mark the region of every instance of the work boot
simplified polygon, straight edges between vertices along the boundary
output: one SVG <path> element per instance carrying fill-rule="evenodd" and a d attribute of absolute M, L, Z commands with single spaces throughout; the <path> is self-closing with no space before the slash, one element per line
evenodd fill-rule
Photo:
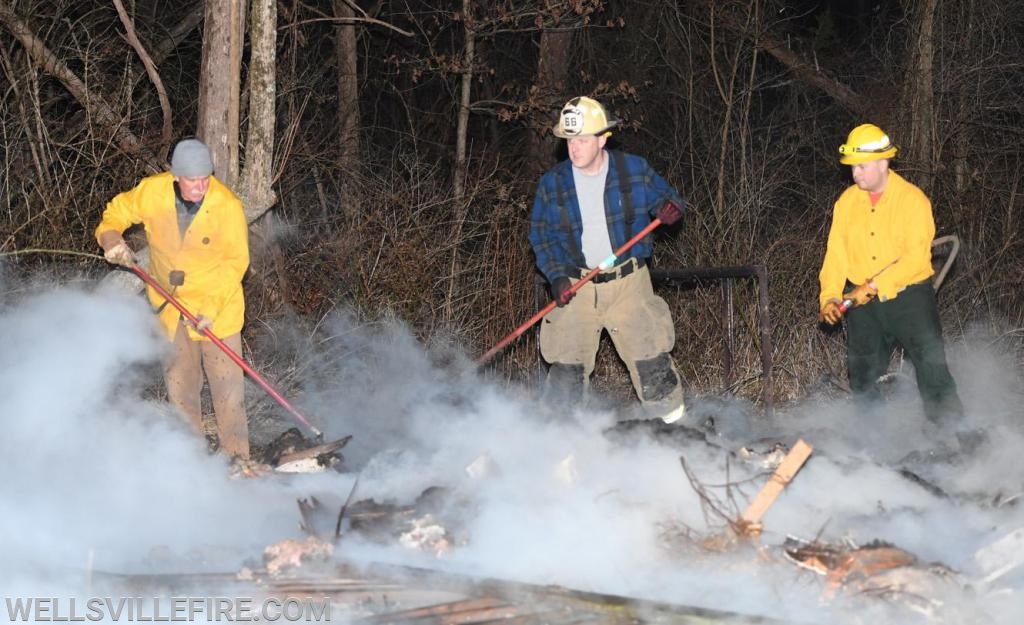
<path fill-rule="evenodd" d="M 686 413 L 685 403 L 681 401 L 677 406 L 667 411 L 663 411 L 660 417 L 663 422 L 667 424 L 672 424 L 678 422 L 684 418 Z"/>
<path fill-rule="evenodd" d="M 541 394 L 541 401 L 547 403 L 577 405 L 587 397 L 587 383 L 583 364 L 550 363 Z"/>

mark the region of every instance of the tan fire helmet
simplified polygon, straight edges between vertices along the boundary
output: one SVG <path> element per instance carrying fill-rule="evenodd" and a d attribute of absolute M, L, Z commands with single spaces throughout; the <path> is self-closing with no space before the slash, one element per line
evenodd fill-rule
<path fill-rule="evenodd" d="M 619 120 L 611 117 L 600 103 L 593 99 L 582 96 L 574 98 L 565 104 L 561 111 L 558 122 L 553 129 L 553 133 L 558 137 L 566 139 L 581 136 L 593 135 L 597 136 L 606 134 L 611 135 L 610 130 L 618 124 Z"/>

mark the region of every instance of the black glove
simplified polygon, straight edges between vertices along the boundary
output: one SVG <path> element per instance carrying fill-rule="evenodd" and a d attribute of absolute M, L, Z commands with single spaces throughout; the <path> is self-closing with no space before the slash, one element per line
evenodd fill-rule
<path fill-rule="evenodd" d="M 683 215 L 683 206 L 670 199 L 660 208 L 656 212 L 656 216 L 662 223 L 662 224 L 667 226 L 672 224 L 679 220 Z"/>
<path fill-rule="evenodd" d="M 571 280 L 567 277 L 559 277 L 551 284 L 552 295 L 558 307 L 563 307 L 571 301 L 575 295 L 575 292 L 571 290 Z"/>

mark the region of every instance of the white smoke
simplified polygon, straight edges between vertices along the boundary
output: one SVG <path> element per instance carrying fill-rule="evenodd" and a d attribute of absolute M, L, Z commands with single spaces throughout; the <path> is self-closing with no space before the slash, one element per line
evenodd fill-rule
<path fill-rule="evenodd" d="M 205 453 L 205 443 L 162 402 L 142 400 L 141 389 L 162 355 L 164 341 L 157 334 L 147 305 L 141 298 L 58 289 L 7 302 L 0 321 L 0 410 L 3 422 L 0 451 L 6 473 L 0 481 L 0 533 L 5 539 L 0 575 L 6 589 L 59 578 L 65 573 L 78 580 L 86 569 L 122 572 L 172 566 L 196 567 L 188 558 L 204 545 L 218 546 L 227 557 L 224 566 L 238 566 L 242 558 L 257 554 L 262 544 L 295 530 L 294 501 L 282 496 L 282 487 L 267 483 L 229 481 L 225 459 Z"/>
<path fill-rule="evenodd" d="M 797 620 L 837 623 L 856 622 L 838 605 L 821 604 L 822 579 L 751 548 L 727 550 L 718 555 L 682 550 L 686 527 L 698 535 L 723 531 L 722 519 L 707 517 L 683 470 L 680 456 L 703 484 L 742 483 L 730 514 L 738 514 L 767 477 L 760 468 L 740 463 L 725 451 L 763 436 L 790 443 L 803 437 L 817 452 L 768 513 L 761 543 L 769 553 L 790 534 L 810 540 L 888 541 L 928 561 L 943 562 L 973 580 L 981 574 L 971 555 L 980 547 L 1024 525 L 1024 506 L 993 506 L 993 496 L 1020 492 L 1024 473 L 1014 454 L 1022 448 L 1019 374 L 1000 357 L 964 348 L 950 355 L 972 426 L 986 428 L 993 440 L 964 465 L 920 465 L 920 476 L 952 496 L 929 491 L 892 468 L 906 452 L 940 445 L 954 433 L 931 429 L 920 415 L 912 382 L 899 379 L 887 411 L 864 416 L 841 400 L 818 400 L 780 410 L 770 422 L 739 406 L 693 405 L 692 424 L 709 412 L 721 417 L 719 447 L 682 438 L 609 435 L 614 413 L 545 406 L 526 391 L 491 381 L 471 369 L 465 357 L 446 349 L 426 349 L 399 323 L 366 324 L 341 313 L 326 323 L 302 404 L 329 435 L 354 434 L 345 452 L 352 473 L 293 479 L 228 480 L 225 459 L 208 455 L 202 441 L 161 402 L 141 397 L 164 346 L 141 299 L 57 289 L 6 302 L 0 321 L 0 410 L 5 426 L 0 448 L 8 473 L 0 483 L 0 535 L 10 538 L 0 570 L 9 591 L 36 597 L 59 580 L 78 579 L 86 565 L 115 572 L 234 570 L 272 541 L 298 535 L 295 499 L 316 491 L 347 495 L 358 473 L 356 498 L 407 504 L 430 486 L 444 486 L 465 508 L 455 536 L 465 539 L 443 558 L 345 536 L 338 549 L 345 558 L 402 563 L 470 574 Z M 1024 618 L 1020 574 L 1003 579 L 1010 592 L 988 597 L 989 588 L 977 585 L 975 594 L 993 607 L 990 623 L 1011 625 Z M 465 468 L 486 457 L 488 475 L 471 478 Z"/>

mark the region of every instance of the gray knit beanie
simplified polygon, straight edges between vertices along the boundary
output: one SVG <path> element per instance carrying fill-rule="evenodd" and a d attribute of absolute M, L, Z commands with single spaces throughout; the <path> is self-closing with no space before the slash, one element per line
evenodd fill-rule
<path fill-rule="evenodd" d="M 213 172 L 212 158 L 208 147 L 201 141 L 197 139 L 186 139 L 179 142 L 174 148 L 171 160 L 171 171 L 174 176 L 193 178 L 210 176 Z"/>

